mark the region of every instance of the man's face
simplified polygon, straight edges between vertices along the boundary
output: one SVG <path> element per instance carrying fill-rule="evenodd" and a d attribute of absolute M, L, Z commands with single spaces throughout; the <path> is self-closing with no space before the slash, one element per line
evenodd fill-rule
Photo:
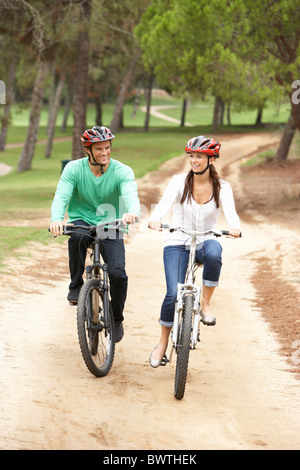
<path fill-rule="evenodd" d="M 110 161 L 111 149 L 111 141 L 110 140 L 106 141 L 97 142 L 92 145 L 92 149 L 93 155 L 97 163 L 104 166 L 108 165 L 109 161 Z M 90 152 L 88 147 L 88 149 L 87 148 L 89 154 Z"/>

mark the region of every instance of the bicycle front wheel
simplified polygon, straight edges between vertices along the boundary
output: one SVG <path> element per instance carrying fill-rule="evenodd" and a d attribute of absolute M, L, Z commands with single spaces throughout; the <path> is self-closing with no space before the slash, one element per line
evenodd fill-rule
<path fill-rule="evenodd" d="M 186 382 L 188 367 L 189 357 L 191 338 L 192 322 L 193 310 L 193 294 L 186 294 L 183 299 L 183 310 L 180 328 L 179 329 L 179 334 L 177 350 L 177 359 L 176 364 L 175 379 L 174 394 L 175 398 L 179 400 L 183 398 L 185 391 Z"/>
<path fill-rule="evenodd" d="M 98 279 L 89 279 L 84 284 L 79 294 L 77 313 L 77 323 L 78 337 L 82 356 L 87 367 L 90 372 L 97 377 L 101 377 L 107 375 L 111 368 L 113 363 L 115 348 L 115 340 L 113 314 L 111 306 L 109 301 L 109 311 L 105 313 L 105 309 L 103 301 L 104 295 L 103 290 L 100 288 Z"/>

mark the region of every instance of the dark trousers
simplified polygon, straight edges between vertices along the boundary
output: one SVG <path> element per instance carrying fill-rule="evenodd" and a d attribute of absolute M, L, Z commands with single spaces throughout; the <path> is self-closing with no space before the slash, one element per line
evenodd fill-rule
<path fill-rule="evenodd" d="M 108 271 L 110 283 L 110 291 L 111 301 L 114 317 L 116 323 L 122 322 L 124 318 L 123 313 L 127 293 L 128 279 L 125 269 L 125 252 L 123 239 L 121 238 L 122 234 L 114 232 L 112 237 L 101 240 L 101 253 L 105 262 L 108 264 Z M 92 241 L 89 235 L 84 232 L 79 231 L 71 235 L 68 242 L 69 256 L 69 265 L 71 281 L 69 287 L 71 289 L 79 287 L 83 284 L 83 275 L 85 267 L 85 262 L 87 250 Z M 83 225 L 88 226 L 88 224 L 82 220 L 77 220 L 72 223 L 75 225 Z"/>

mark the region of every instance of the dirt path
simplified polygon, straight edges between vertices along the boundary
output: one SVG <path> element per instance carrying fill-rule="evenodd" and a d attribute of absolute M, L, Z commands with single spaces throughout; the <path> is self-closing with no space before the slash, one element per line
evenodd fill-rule
<path fill-rule="evenodd" d="M 174 363 L 154 371 L 148 364 L 148 358 L 159 337 L 158 315 L 164 292 L 164 277 L 162 263 L 163 234 L 147 231 L 145 218 L 132 232 L 126 243 L 129 289 L 126 307 L 125 337 L 117 347 L 113 368 L 107 377 L 97 380 L 87 371 L 80 354 L 76 333 L 75 310 L 65 301 L 68 282 L 66 247 L 54 241 L 49 248 L 32 246 L 32 258 L 20 260 L 23 269 L 16 282 L 11 275 L 1 275 L 0 338 L 0 388 L 1 402 L 0 445 L 1 449 L 84 449 L 109 450 L 266 449 L 300 449 L 299 383 L 292 369 L 280 352 L 280 345 L 261 311 L 253 302 L 256 293 L 252 280 L 256 270 L 255 253 L 262 253 L 271 260 L 279 244 L 287 250 L 287 235 L 293 235 L 293 243 L 300 245 L 299 233 L 286 229 L 275 233 L 276 226 L 271 225 L 263 218 L 255 223 L 243 221 L 243 240 L 224 240 L 224 254 L 221 283 L 214 297 L 214 310 L 218 319 L 216 327 L 202 327 L 200 346 L 191 353 L 186 396 L 180 401 L 173 399 Z M 184 161 L 181 157 L 168 163 L 158 172 L 148 175 L 139 182 L 141 199 L 144 204 L 155 203 L 171 174 L 184 170 Z M 253 135 L 224 139 L 222 161 L 218 162 L 221 174 L 226 165 L 242 156 L 246 147 L 249 154 L 267 141 L 274 142 L 274 136 Z M 226 176 L 240 189 L 236 170 Z"/>
<path fill-rule="evenodd" d="M 171 122 L 175 124 L 179 124 L 180 126 L 180 120 L 171 117 L 161 112 L 165 109 L 169 109 L 180 108 L 176 105 L 159 105 L 157 106 L 151 106 L 150 110 L 150 114 L 153 116 L 163 120 Z M 141 111 L 146 113 L 147 111 L 147 107 L 145 106 L 141 106 L 140 109 Z M 189 127 L 194 125 L 188 122 L 185 122 L 185 126 Z"/>

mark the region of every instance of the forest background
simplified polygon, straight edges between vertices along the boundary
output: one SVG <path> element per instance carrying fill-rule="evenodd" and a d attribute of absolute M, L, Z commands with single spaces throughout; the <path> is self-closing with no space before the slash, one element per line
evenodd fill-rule
<path fill-rule="evenodd" d="M 281 130 L 281 140 L 273 158 L 286 161 L 293 140 L 300 130 L 300 57 L 299 50 L 300 28 L 300 4 L 291 0 L 210 0 L 114 0 L 108 3 L 103 0 L 0 0 L 0 35 L 1 53 L 0 76 L 2 87 L 0 111 L 1 124 L 0 145 L 0 161 L 14 169 L 1 179 L 0 200 L 2 219 L 17 219 L 25 215 L 36 217 L 39 210 L 49 206 L 60 174 L 62 162 L 83 157 L 80 137 L 83 130 L 96 124 L 109 126 L 113 132 L 122 134 L 122 138 L 115 140 L 114 149 L 117 158 L 132 166 L 138 177 L 181 152 L 185 141 L 192 135 L 274 129 Z M 164 105 L 164 113 L 179 122 L 167 122 L 150 115 L 152 105 Z M 4 239 L 8 237 L 10 228 L 5 227 Z M 35 231 L 29 230 L 28 237 L 33 239 Z M 13 237 L 18 239 L 14 226 Z"/>

